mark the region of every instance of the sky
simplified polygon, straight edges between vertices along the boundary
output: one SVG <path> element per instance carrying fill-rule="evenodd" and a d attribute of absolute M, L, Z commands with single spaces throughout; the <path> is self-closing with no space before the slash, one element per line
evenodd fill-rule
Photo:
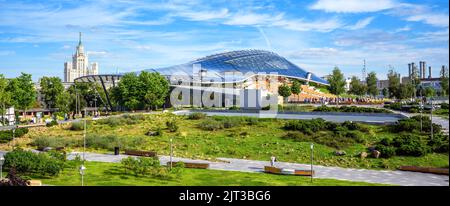
<path fill-rule="evenodd" d="M 137 71 L 144 69 L 158 68 L 180 64 L 208 55 L 222 52 L 245 49 L 261 49 L 275 52 L 301 67 L 320 76 L 329 74 L 336 65 L 343 71 L 346 77 L 356 76 L 361 77 L 364 59 L 366 63 L 366 71 L 375 71 L 380 79 L 385 79 L 389 69 L 393 69 L 403 75 L 408 74 L 408 63 L 413 62 L 426 61 L 428 66 L 432 66 L 433 76 L 437 76 L 442 65 L 449 65 L 449 2 L 445 0 L 340 0 L 248 0 L 244 1 L 230 0 L 170 0 L 166 1 L 100 0 L 96 1 L 90 0 L 73 1 L 55 0 L 42 1 L 0 0 L 0 72 L 9 78 L 17 76 L 22 72 L 32 74 L 34 81 L 43 76 L 56 76 L 63 78 L 64 62 L 69 61 L 78 42 L 78 33 L 82 31 L 84 48 L 88 53 L 90 62 L 98 62 L 100 74 Z"/>

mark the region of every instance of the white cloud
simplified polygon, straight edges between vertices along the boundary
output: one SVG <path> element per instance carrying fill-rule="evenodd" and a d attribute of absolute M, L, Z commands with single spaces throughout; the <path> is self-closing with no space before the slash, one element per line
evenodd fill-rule
<path fill-rule="evenodd" d="M 449 30 L 448 28 L 445 30 L 443 30 L 431 32 L 427 32 L 421 33 L 419 37 L 413 39 L 414 41 L 430 43 L 444 42 L 448 42 L 447 43 L 448 46 L 449 38 Z"/>
<path fill-rule="evenodd" d="M 348 13 L 372 12 L 375 12 L 393 8 L 396 4 L 391 0 L 319 0 L 312 5 L 308 8 L 315 10 L 322 10 L 327 12 Z"/>
<path fill-rule="evenodd" d="M 411 29 L 412 28 L 408 26 L 404 26 L 404 27 L 399 28 L 395 30 L 395 32 L 399 32 L 410 31 Z"/>
<path fill-rule="evenodd" d="M 262 14 L 247 12 L 239 12 L 234 14 L 224 22 L 224 24 L 229 25 L 237 25 L 241 26 L 245 25 L 250 26 L 255 26 L 268 25 L 273 23 L 274 22 L 282 20 L 284 15 L 283 13 L 274 16 L 272 15 L 266 14 Z"/>
<path fill-rule="evenodd" d="M 440 14 L 426 13 L 428 14 L 423 14 L 413 15 L 406 18 L 407 21 L 424 22 L 424 23 L 439 27 L 449 27 L 449 15 L 447 14 Z"/>
<path fill-rule="evenodd" d="M 350 30 L 356 30 L 365 28 L 367 26 L 373 21 L 374 17 L 368 17 L 366 18 L 365 18 L 361 20 L 359 20 L 356 24 L 345 27 Z"/>
<path fill-rule="evenodd" d="M 342 27 L 344 26 L 340 19 L 336 18 L 332 18 L 328 19 L 323 19 L 311 21 L 306 21 L 302 19 L 286 20 L 281 20 L 273 23 L 273 25 L 278 26 L 280 26 L 287 29 L 298 31 L 314 31 L 325 32 L 329 32 Z"/>
<path fill-rule="evenodd" d="M 437 27 L 449 27 L 449 14 L 433 10 L 432 8 L 426 5 L 413 4 L 405 3 L 400 3 L 393 9 L 387 13 L 391 15 L 401 17 L 403 20 L 413 22 L 420 22 Z"/>
<path fill-rule="evenodd" d="M 176 16 L 180 16 L 189 19 L 187 20 L 198 21 L 206 21 L 210 20 L 221 19 L 226 17 L 229 16 L 229 12 L 228 9 L 224 8 L 223 9 L 217 10 L 208 10 L 192 11 L 188 11 L 178 12 L 172 15 Z"/>
<path fill-rule="evenodd" d="M 91 56 L 104 56 L 108 54 L 108 52 L 104 51 L 88 51 L 87 54 Z"/>

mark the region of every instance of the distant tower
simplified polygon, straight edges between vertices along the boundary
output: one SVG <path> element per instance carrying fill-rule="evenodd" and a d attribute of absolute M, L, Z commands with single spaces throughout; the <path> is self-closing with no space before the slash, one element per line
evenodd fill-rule
<path fill-rule="evenodd" d="M 362 77 L 363 82 L 365 80 L 367 76 L 366 71 L 366 61 L 365 58 L 363 62 Z"/>
<path fill-rule="evenodd" d="M 79 34 L 79 41 L 77 47 L 76 45 L 76 50 L 72 57 L 72 61 L 70 62 L 65 62 L 64 65 L 64 78 L 65 82 L 73 82 L 76 78 L 88 75 L 94 75 L 98 74 L 99 68 L 99 67 L 98 63 L 94 62 L 91 64 L 89 64 L 88 55 L 83 46 L 81 37 L 82 37 L 81 31 Z"/>

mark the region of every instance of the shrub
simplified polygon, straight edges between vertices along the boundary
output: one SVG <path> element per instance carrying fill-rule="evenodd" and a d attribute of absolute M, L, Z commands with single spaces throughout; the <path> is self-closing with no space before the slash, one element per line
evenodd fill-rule
<path fill-rule="evenodd" d="M 388 138 L 384 138 L 380 140 L 379 144 L 386 146 L 391 146 L 393 142 L 392 139 Z"/>
<path fill-rule="evenodd" d="M 170 132 L 176 132 L 178 129 L 179 128 L 176 121 L 174 120 L 169 120 L 171 121 L 167 121 L 166 124 L 167 127 Z"/>
<path fill-rule="evenodd" d="M 109 127 L 114 127 L 124 124 L 125 121 L 121 121 L 124 120 L 123 118 L 119 117 L 111 117 L 107 118 L 98 120 L 97 121 L 98 124 L 105 124 L 111 126 Z"/>
<path fill-rule="evenodd" d="M 360 126 L 360 124 L 354 122 L 348 121 L 346 121 L 341 124 L 342 126 L 347 128 L 349 130 L 359 130 L 360 128 L 359 124 Z"/>
<path fill-rule="evenodd" d="M 285 126 L 284 124 L 284 129 L 289 130 L 300 131 L 306 134 L 312 134 L 321 130 L 325 129 L 327 125 L 323 119 L 315 119 L 311 120 L 293 120 L 286 122 Z"/>
<path fill-rule="evenodd" d="M 113 147 L 120 146 L 118 147 L 122 146 L 122 143 L 118 137 L 116 136 L 108 135 L 110 136 L 96 136 L 90 135 L 86 137 L 86 147 L 98 149 L 106 149 L 111 150 L 115 148 Z"/>
<path fill-rule="evenodd" d="M 10 170 L 9 168 L 8 174 L 5 179 L 0 179 L 0 186 L 28 186 L 29 182 L 28 180 L 24 178 L 17 175 L 16 170 L 15 168 L 11 168 Z"/>
<path fill-rule="evenodd" d="M 156 130 L 150 130 L 145 134 L 148 136 L 161 136 L 163 133 L 162 129 L 159 127 L 157 127 Z"/>
<path fill-rule="evenodd" d="M 344 112 L 363 113 L 392 113 L 391 111 L 384 109 L 375 108 L 367 107 L 348 106 L 334 107 L 328 107 L 324 105 L 316 108 L 312 111 L 321 112 Z"/>
<path fill-rule="evenodd" d="M 214 131 L 224 128 L 222 122 L 221 122 L 214 120 L 206 120 L 202 122 L 199 125 L 200 128 L 207 131 Z"/>
<path fill-rule="evenodd" d="M 22 137 L 29 132 L 29 129 L 27 128 L 17 128 L 15 131 L 15 137 Z"/>
<path fill-rule="evenodd" d="M 14 137 L 22 137 L 29 132 L 28 128 L 18 128 L 16 129 L 15 130 L 13 135 L 13 130 L 4 131 L 0 131 L 0 143 L 6 143 L 12 140 L 14 134 Z"/>
<path fill-rule="evenodd" d="M 297 132 L 289 132 L 282 137 L 284 139 L 288 139 L 301 142 L 306 142 L 311 141 L 311 138 L 309 136 L 305 136 L 303 133 Z"/>
<path fill-rule="evenodd" d="M 80 143 L 74 139 L 70 138 L 58 137 L 48 137 L 42 136 L 44 137 L 40 137 L 34 138 L 32 142 L 31 143 L 32 146 L 35 146 L 40 149 L 47 147 L 54 147 L 52 148 L 61 147 L 76 146 L 80 146 Z"/>
<path fill-rule="evenodd" d="M 233 106 L 228 109 L 230 110 L 240 110 L 240 108 L 234 105 Z"/>
<path fill-rule="evenodd" d="M 447 103 L 441 103 L 441 109 L 447 109 L 448 111 L 449 107 L 449 104 Z"/>
<path fill-rule="evenodd" d="M 48 127 L 51 127 L 59 124 L 58 123 L 56 120 L 52 120 L 51 122 L 46 123 L 47 128 Z"/>
<path fill-rule="evenodd" d="M 83 121 L 79 121 L 77 122 L 72 122 L 70 127 L 69 129 L 73 131 L 80 131 L 84 130 L 84 123 Z"/>
<path fill-rule="evenodd" d="M 419 137 L 421 136 L 418 136 L 409 134 L 407 135 L 403 135 L 394 139 L 392 144 L 397 148 L 396 152 L 398 155 L 411 156 L 422 156 L 428 153 L 430 149 L 426 142 Z"/>
<path fill-rule="evenodd" d="M 428 144 L 433 152 L 442 153 L 448 153 L 449 151 L 449 136 L 447 135 L 436 135 L 433 137 L 434 138 L 429 140 Z"/>
<path fill-rule="evenodd" d="M 390 104 L 384 105 L 384 108 L 393 109 L 391 110 L 396 110 L 400 111 L 402 108 L 402 104 L 398 102 L 394 102 L 396 103 L 392 103 Z"/>
<path fill-rule="evenodd" d="M 396 155 L 396 148 L 392 146 L 388 146 L 381 144 L 379 145 L 378 145 L 374 148 L 377 150 L 381 153 L 381 157 L 385 158 L 389 158 Z"/>
<path fill-rule="evenodd" d="M 409 132 L 416 131 L 420 131 L 421 127 L 420 119 L 420 115 L 418 115 L 412 117 L 408 119 L 404 119 L 400 120 L 395 124 L 390 126 L 390 130 L 393 132 L 405 132 L 403 131 Z M 425 132 L 430 132 L 431 130 L 431 122 L 430 118 L 426 116 L 422 116 L 422 131 Z M 433 122 L 433 130 L 436 134 L 440 133 L 442 129 L 442 125 L 434 124 Z"/>
<path fill-rule="evenodd" d="M 354 141 L 361 144 L 365 144 L 366 142 L 366 140 L 361 132 L 357 131 L 348 131 L 345 135 L 345 137 L 353 139 Z"/>
<path fill-rule="evenodd" d="M 195 120 L 204 119 L 207 115 L 203 113 L 197 112 L 195 113 L 193 113 L 189 114 L 188 119 Z"/>
<path fill-rule="evenodd" d="M 26 151 L 19 149 L 8 152 L 5 156 L 5 163 L 4 167 L 8 169 L 15 168 L 18 174 L 34 174 L 46 176 L 53 176 L 58 175 L 63 168 L 63 162 L 57 159 L 52 157 L 45 153 L 41 153 L 37 154 L 30 151 Z"/>
<path fill-rule="evenodd" d="M 156 157 L 140 157 L 136 158 L 132 157 L 128 157 L 121 160 L 121 165 L 125 168 L 125 172 L 131 171 L 133 172 L 135 176 L 142 175 L 148 175 L 159 176 L 162 171 L 160 169 L 161 166 L 158 158 Z"/>
<path fill-rule="evenodd" d="M 223 127 L 226 128 L 230 128 L 238 126 L 242 123 L 241 119 L 235 118 L 226 118 L 222 120 Z"/>
<path fill-rule="evenodd" d="M 122 125 L 127 125 L 136 124 L 146 119 L 145 115 L 140 114 L 134 115 L 128 114 L 124 114 L 124 115 L 117 117 L 111 117 L 98 120 L 97 121 L 98 124 L 104 124 L 114 127 Z"/>

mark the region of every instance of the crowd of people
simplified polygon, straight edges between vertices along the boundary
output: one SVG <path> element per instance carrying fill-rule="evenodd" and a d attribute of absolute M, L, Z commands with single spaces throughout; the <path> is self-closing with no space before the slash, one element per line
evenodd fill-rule
<path fill-rule="evenodd" d="M 315 104 L 338 104 L 336 103 L 343 104 L 362 104 L 381 103 L 383 100 L 383 98 L 377 98 L 359 97 L 355 98 L 345 97 L 336 98 L 322 97 L 318 97 L 316 98 L 304 98 L 303 100 L 297 101 L 291 101 L 291 103 L 296 103 Z"/>

